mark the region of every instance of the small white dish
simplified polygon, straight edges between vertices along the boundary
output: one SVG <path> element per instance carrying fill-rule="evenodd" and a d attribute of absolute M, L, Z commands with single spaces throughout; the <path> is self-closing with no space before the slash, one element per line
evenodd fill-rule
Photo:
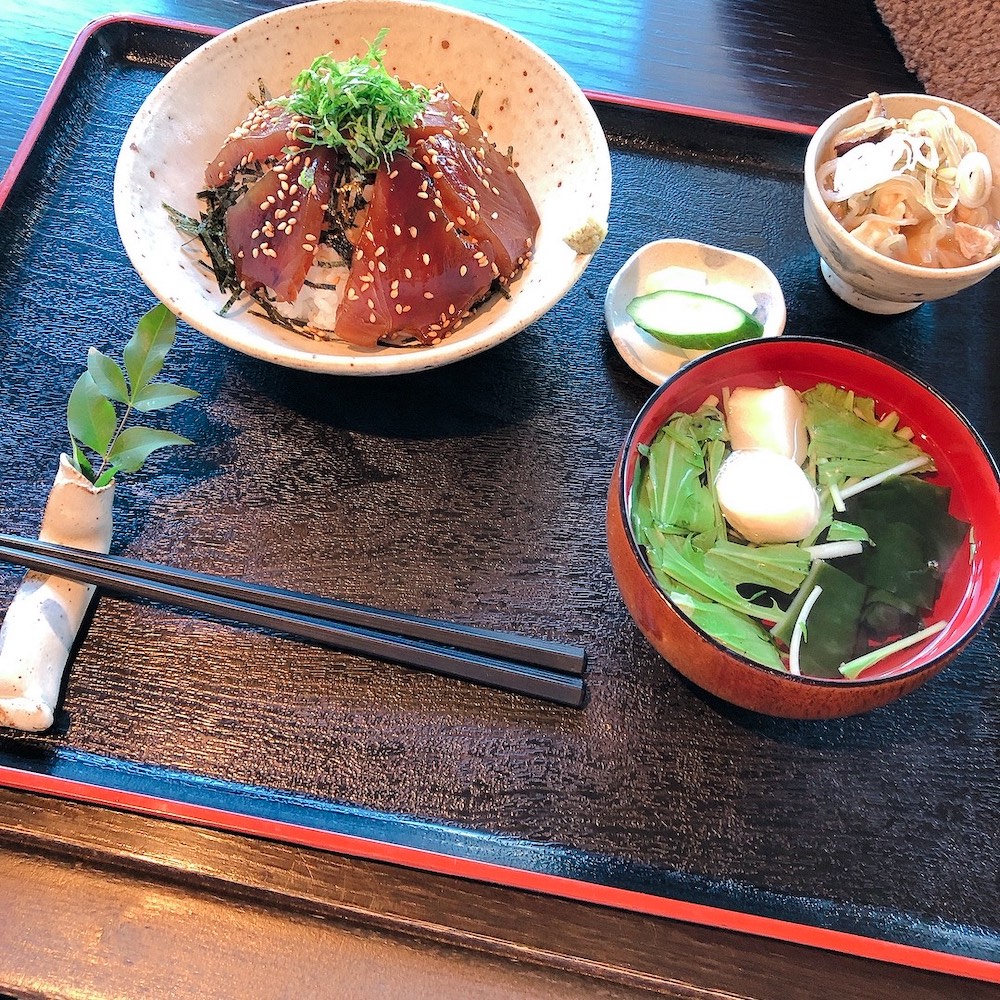
<path fill-rule="evenodd" d="M 371 376 L 423 370 L 458 361 L 499 344 L 538 319 L 566 294 L 587 267 L 598 239 L 580 253 L 565 242 L 580 230 L 606 228 L 611 197 L 611 164 L 606 135 L 588 99 L 565 71 L 535 45 L 490 19 L 421 0 L 326 0 L 287 7 L 259 16 L 214 38 L 176 65 L 151 92 L 128 129 L 118 158 L 114 186 L 115 213 L 121 239 L 130 260 L 153 293 L 187 323 L 239 352 L 287 367 L 332 374 Z M 505 297 L 498 295 L 452 335 L 434 347 L 359 349 L 338 340 L 312 340 L 281 328 L 243 307 L 218 315 L 227 298 L 168 217 L 164 204 L 197 217 L 205 167 L 231 129 L 244 118 L 262 81 L 272 95 L 286 92 L 296 74 L 328 49 L 342 59 L 364 51 L 383 27 L 389 30 L 384 42 L 387 70 L 403 79 L 431 85 L 442 83 L 468 106 L 482 90 L 478 119 L 499 149 L 513 148 L 519 174 L 542 217 L 532 261 Z"/>
<path fill-rule="evenodd" d="M 689 289 L 734 301 L 756 317 L 763 325 L 765 337 L 779 336 L 783 332 L 787 315 L 782 288 L 774 275 L 757 257 L 690 240 L 664 239 L 643 246 L 632 255 L 610 283 L 605 300 L 605 319 L 612 341 L 626 363 L 638 374 L 657 386 L 689 361 L 709 352 L 675 347 L 661 342 L 635 324 L 626 311 L 632 299 L 653 290 L 649 282 L 661 272 L 673 268 L 682 281 L 686 271 L 704 275 L 704 282 L 695 279 Z"/>

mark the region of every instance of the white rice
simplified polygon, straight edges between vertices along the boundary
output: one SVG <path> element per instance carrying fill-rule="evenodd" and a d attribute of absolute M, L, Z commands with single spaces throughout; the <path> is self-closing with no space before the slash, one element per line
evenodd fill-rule
<path fill-rule="evenodd" d="M 304 324 L 301 333 L 319 339 L 334 339 L 334 326 L 342 287 L 348 275 L 348 269 L 337 252 L 326 244 L 319 244 L 312 267 L 307 274 L 305 282 L 295 301 L 291 303 L 281 302 L 274 303 L 276 310 L 289 319 Z"/>

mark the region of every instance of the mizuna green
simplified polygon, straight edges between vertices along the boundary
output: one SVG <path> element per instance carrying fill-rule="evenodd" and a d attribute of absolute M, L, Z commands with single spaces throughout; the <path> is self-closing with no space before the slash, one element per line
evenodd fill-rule
<path fill-rule="evenodd" d="M 693 413 L 675 413 L 640 452 L 631 496 L 630 519 L 633 534 L 662 590 L 682 612 L 722 644 L 772 669 L 820 676 L 853 678 L 891 652 L 929 634 L 922 619 L 930 614 L 945 573 L 970 528 L 948 512 L 950 491 L 907 470 L 934 471 L 933 461 L 899 428 L 896 414 L 876 415 L 874 401 L 823 382 L 802 394 L 810 443 L 804 469 L 819 491 L 821 519 L 812 534 L 798 543 L 751 545 L 734 534 L 723 519 L 713 485 L 720 466 L 731 448 L 722 409 L 713 397 Z M 850 541 L 861 553 L 825 560 L 819 553 L 842 541 Z"/>

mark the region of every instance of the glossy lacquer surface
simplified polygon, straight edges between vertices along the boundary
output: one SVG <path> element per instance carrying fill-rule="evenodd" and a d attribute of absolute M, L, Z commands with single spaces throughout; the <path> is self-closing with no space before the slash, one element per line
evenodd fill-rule
<path fill-rule="evenodd" d="M 493 351 L 446 369 L 387 380 L 334 379 L 274 368 L 183 330 L 170 371 L 203 397 L 177 414 L 174 427 L 197 442 L 146 476 L 122 483 L 115 547 L 131 555 L 581 643 L 590 653 L 589 700 L 583 711 L 559 709 L 150 605 L 100 598 L 70 674 L 57 727 L 45 736 L 3 735 L 0 762 L 18 774 L 85 782 L 128 800 L 138 794 L 280 823 L 405 848 L 398 858 L 453 858 L 456 871 L 473 861 L 861 935 L 989 962 L 996 954 L 996 627 L 993 620 L 948 672 L 901 702 L 869 716 L 829 723 L 784 723 L 730 707 L 698 692 L 657 656 L 632 624 L 615 587 L 605 547 L 604 504 L 614 456 L 650 388 L 618 359 L 603 328 L 602 296 L 612 275 L 640 243 L 666 234 L 711 239 L 760 256 L 783 282 L 792 329 L 829 334 L 893 356 L 957 400 L 991 445 L 997 445 L 995 374 L 967 358 L 986 345 L 979 318 L 997 306 L 989 282 L 942 308 L 931 306 L 890 322 L 859 318 L 824 289 L 800 214 L 803 134 L 598 104 L 612 147 L 616 181 L 610 238 L 571 295 L 529 330 Z M 87 50 L 47 132 L 3 209 L 2 346 L 6 373 L 0 403 L 8 469 L 2 500 L 12 530 L 32 532 L 50 479 L 66 395 L 90 343 L 114 353 L 150 297 L 122 256 L 110 211 L 110 175 L 120 135 L 165 65 L 198 40 L 182 32 L 117 24 Z M 7 568 L 0 579 L 9 596 L 19 576 Z"/>

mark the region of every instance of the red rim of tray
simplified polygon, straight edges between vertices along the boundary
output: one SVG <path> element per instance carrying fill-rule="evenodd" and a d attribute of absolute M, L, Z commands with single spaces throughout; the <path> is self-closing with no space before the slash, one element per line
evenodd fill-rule
<path fill-rule="evenodd" d="M 282 842 L 393 865 L 755 936 L 942 974 L 1000 984 L 1000 963 L 789 921 L 544 873 L 278 820 L 0 765 L 0 786 L 113 809 Z M 106 26 L 118 23 L 135 24 L 214 36 L 227 29 L 147 15 L 112 14 L 92 21 L 76 36 L 0 182 L 1 208 L 33 150 L 68 78 L 90 38 Z M 813 126 L 585 89 L 590 101 L 808 136 L 816 130 Z"/>

